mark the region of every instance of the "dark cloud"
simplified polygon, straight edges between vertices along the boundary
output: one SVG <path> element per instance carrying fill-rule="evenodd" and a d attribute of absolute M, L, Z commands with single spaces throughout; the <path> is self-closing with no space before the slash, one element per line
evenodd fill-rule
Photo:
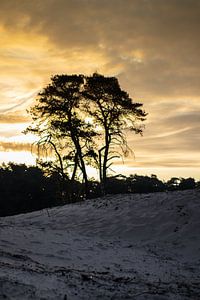
<path fill-rule="evenodd" d="M 138 152 L 146 150 L 146 152 L 149 152 L 150 154 L 155 153 L 162 155 L 163 153 L 167 154 L 180 153 L 186 152 L 190 155 L 189 153 L 199 153 L 200 138 L 199 134 L 200 130 L 200 125 L 197 117 L 190 122 L 186 119 L 181 122 L 183 117 L 177 118 L 173 117 L 168 119 L 167 121 L 155 123 L 154 125 L 148 126 L 146 130 L 143 137 L 129 136 L 129 140 L 132 145 L 134 145 Z"/>
<path fill-rule="evenodd" d="M 8 28 L 26 31 L 35 30 L 45 35 L 57 46 L 63 49 L 78 49 L 84 52 L 88 49 L 104 52 L 110 60 L 110 64 L 122 63 L 124 72 L 131 78 L 131 82 L 136 89 L 147 95 L 199 95 L 200 65 L 199 49 L 200 45 L 199 33 L 200 23 L 200 0 L 170 0 L 166 1 L 148 0 L 112 0 L 108 1 L 86 0 L 73 0 L 69 1 L 63 0 L 37 0 L 33 1 L 27 0 L 1 0 L 0 7 L 1 20 Z M 140 63 L 134 55 L 134 50 L 141 51 L 144 56 Z"/>

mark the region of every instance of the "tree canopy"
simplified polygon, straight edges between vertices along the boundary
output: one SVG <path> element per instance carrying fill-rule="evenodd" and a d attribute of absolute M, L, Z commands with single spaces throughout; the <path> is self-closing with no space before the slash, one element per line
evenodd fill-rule
<path fill-rule="evenodd" d="M 98 164 L 100 180 L 103 184 L 105 189 L 107 178 L 107 171 L 112 164 L 112 160 L 118 156 L 118 145 L 121 149 L 123 154 L 127 155 L 129 150 L 125 134 L 125 130 L 129 129 L 136 134 L 142 133 L 143 127 L 137 123 L 145 120 L 146 114 L 142 109 L 142 103 L 134 103 L 127 93 L 121 89 L 117 78 L 113 77 L 104 77 L 103 75 L 93 74 L 93 76 L 87 77 L 84 93 L 88 115 L 92 118 L 94 124 L 95 124 L 101 128 L 101 144 L 104 143 L 98 150 L 98 155 L 99 159 Z"/>
<path fill-rule="evenodd" d="M 146 114 L 143 109 L 141 103 L 135 102 L 129 97 L 128 93 L 122 90 L 116 77 L 106 77 L 96 73 L 91 76 L 77 75 L 56 75 L 51 78 L 51 83 L 44 88 L 38 95 L 35 106 L 32 107 L 30 111 L 33 121 L 32 125 L 26 129 L 26 133 L 31 132 L 39 136 L 38 145 L 40 150 L 43 146 L 54 154 L 54 160 L 42 164 L 51 167 L 59 173 L 63 182 L 66 178 L 71 181 L 73 187 L 74 180 L 80 175 L 80 173 L 85 185 L 85 195 L 89 196 L 87 165 L 94 166 L 99 169 L 99 177 L 102 187 L 102 191 L 105 192 L 108 174 L 108 170 L 111 166 L 114 158 L 118 157 L 120 147 L 125 156 L 129 150 L 125 132 L 127 129 L 137 134 L 142 134 L 143 130 L 142 122 L 145 120 Z"/>

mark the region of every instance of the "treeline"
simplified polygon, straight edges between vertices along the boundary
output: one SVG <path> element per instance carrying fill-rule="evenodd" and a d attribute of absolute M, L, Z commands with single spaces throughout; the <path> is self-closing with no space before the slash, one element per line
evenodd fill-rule
<path fill-rule="evenodd" d="M 137 175 L 130 175 L 129 177 L 121 176 L 119 176 L 115 178 L 110 178 L 107 186 L 107 190 L 110 190 L 112 194 L 117 193 L 149 193 L 158 192 L 171 191 L 182 190 L 193 189 L 197 187 L 200 187 L 200 182 L 194 182 L 196 181 L 192 178 L 180 178 L 174 177 L 169 180 L 165 182 L 159 179 L 158 179 L 156 175 L 147 176 Z"/>
<path fill-rule="evenodd" d="M 0 168 L 0 216 L 4 216 L 28 212 L 65 204 L 84 200 L 85 196 L 84 184 L 77 181 L 71 184 L 71 181 L 66 180 L 63 182 L 62 178 L 57 172 L 53 173 L 49 176 L 46 176 L 43 170 L 36 166 L 17 165 L 17 164 L 10 163 L 7 165 L 2 165 Z M 200 182 L 195 182 L 194 178 L 172 178 L 166 182 L 161 181 L 155 175 L 147 176 L 131 175 L 127 177 L 121 175 L 116 177 L 108 177 L 106 188 L 106 193 L 110 194 L 125 193 L 145 193 L 191 189 L 196 187 L 200 187 Z M 91 199 L 102 195 L 101 183 L 90 179 L 89 184 L 89 195 Z"/>

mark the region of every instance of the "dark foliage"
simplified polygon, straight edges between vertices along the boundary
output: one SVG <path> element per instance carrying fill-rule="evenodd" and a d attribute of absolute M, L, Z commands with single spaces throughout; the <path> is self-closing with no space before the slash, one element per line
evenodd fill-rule
<path fill-rule="evenodd" d="M 39 167 L 33 166 L 29 167 L 23 164 L 21 165 L 10 163 L 0 167 L 0 216 L 10 215 L 28 212 L 79 201 L 83 200 L 85 196 L 84 189 L 84 184 L 77 181 L 72 184 L 71 180 L 65 179 L 64 185 L 61 174 L 55 173 L 51 173 L 51 175 L 45 176 L 43 171 Z M 192 189 L 196 187 L 199 188 L 200 186 L 199 182 L 195 183 L 194 178 L 173 178 L 165 183 L 158 179 L 156 175 L 147 176 L 131 175 L 128 177 L 120 175 L 121 176 L 109 177 L 108 179 L 106 188 L 109 192 L 109 194 L 128 193 L 147 193 L 180 190 Z M 101 185 L 98 181 L 91 180 L 89 183 L 90 198 L 93 198 L 101 196 Z"/>
<path fill-rule="evenodd" d="M 166 185 L 168 190 L 172 191 L 175 190 L 184 190 L 193 189 L 198 186 L 198 183 L 195 183 L 195 180 L 192 178 L 181 178 L 173 177 L 168 181 L 167 181 Z"/>
<path fill-rule="evenodd" d="M 179 185 L 179 189 L 181 190 L 194 189 L 196 185 L 195 182 L 196 181 L 192 178 L 185 178 L 187 179 L 181 178 L 180 184 Z"/>
<path fill-rule="evenodd" d="M 48 177 L 44 176 L 44 174 L 42 170 L 35 166 L 28 167 L 24 164 L 18 165 L 11 163 L 7 165 L 3 165 L 0 169 L 0 216 L 11 215 L 21 213 L 28 212 L 62 204 L 66 202 L 71 202 L 76 200 L 76 198 L 81 199 L 81 195 L 78 195 L 72 199 L 67 199 L 68 181 L 65 182 L 65 192 L 61 194 L 60 189 L 60 177 L 55 173 Z M 77 185 L 76 190 L 81 190 L 81 184 L 77 182 L 76 185 Z"/>
<path fill-rule="evenodd" d="M 131 176 L 127 178 L 128 186 L 130 192 L 145 193 L 160 192 L 165 191 L 166 187 L 164 183 L 160 180 L 158 179 L 156 175 L 151 175 L 151 177 L 145 176 L 140 176 L 136 175 L 132 176 L 131 174 Z"/>
<path fill-rule="evenodd" d="M 176 178 L 174 177 L 169 180 L 166 182 L 164 182 L 159 179 L 158 179 L 156 175 L 147 176 L 137 175 L 131 175 L 128 177 L 124 176 L 120 175 L 122 176 L 111 177 L 108 179 L 107 186 L 107 191 L 108 189 L 110 194 L 125 193 L 151 193 L 169 191 L 186 190 L 190 189 L 199 188 L 200 187 L 199 182 L 194 182 L 196 181 L 192 178 Z"/>

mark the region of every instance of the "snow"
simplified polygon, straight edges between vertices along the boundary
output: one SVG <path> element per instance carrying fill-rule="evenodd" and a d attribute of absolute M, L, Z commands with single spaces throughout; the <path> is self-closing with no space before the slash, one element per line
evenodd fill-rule
<path fill-rule="evenodd" d="M 112 195 L 75 204 L 15 216 L 0 218 L 0 299 L 66 299 L 140 299 L 161 300 L 168 299 L 183 300 L 192 299 L 196 300 L 200 299 L 200 190 L 195 190 L 185 191 L 144 194 Z"/>

